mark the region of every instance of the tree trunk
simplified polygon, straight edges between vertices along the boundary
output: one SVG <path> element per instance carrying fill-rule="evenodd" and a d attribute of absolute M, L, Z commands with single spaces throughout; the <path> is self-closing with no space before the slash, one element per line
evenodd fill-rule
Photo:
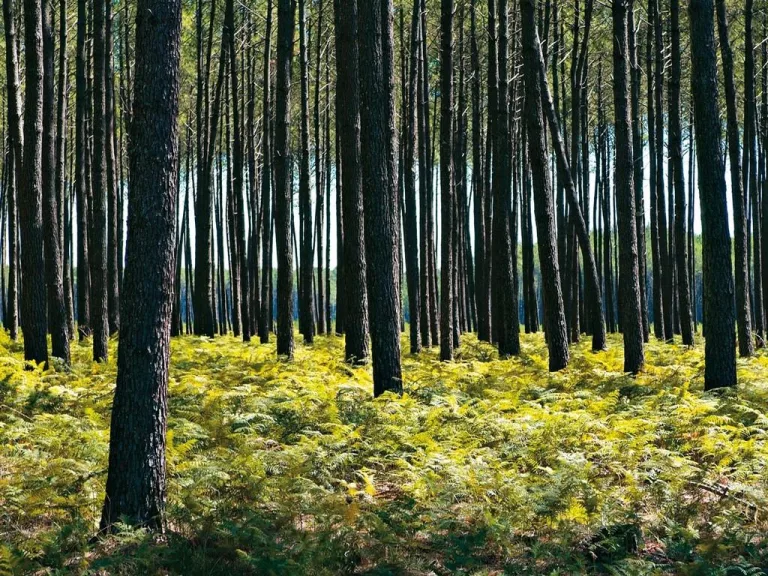
<path fill-rule="evenodd" d="M 455 288 L 453 284 L 454 266 L 453 252 L 454 228 L 454 194 L 453 137 L 453 42 L 452 34 L 453 22 L 453 0 L 441 0 L 441 44 L 440 63 L 441 101 L 440 146 L 441 221 L 442 228 L 441 243 L 441 290 L 440 357 L 444 362 L 453 358 L 453 301 Z"/>
<path fill-rule="evenodd" d="M 373 364 L 374 396 L 378 396 L 387 391 L 402 393 L 402 381 L 400 341 L 400 310 L 399 289 L 398 206 L 395 159 L 394 74 L 394 58 L 392 24 L 393 0 L 382 0 L 378 2 L 360 2 L 358 32 L 360 101 L 365 103 L 360 109 L 361 131 L 367 135 L 361 142 L 362 176 L 368 187 L 364 196 L 366 273 L 371 319 L 371 337 Z"/>
<path fill-rule="evenodd" d="M 277 355 L 293 358 L 294 348 L 293 325 L 293 257 L 291 251 L 291 229 L 292 195 L 291 182 L 292 160 L 289 141 L 291 77 L 291 68 L 295 22 L 295 4 L 290 0 L 278 0 L 277 80 L 275 142 L 275 175 L 276 179 L 275 202 L 275 229 L 277 244 L 278 279 L 277 284 L 278 312 L 277 337 Z"/>
<path fill-rule="evenodd" d="M 751 356 L 754 352 L 751 334 L 751 319 L 749 295 L 748 270 L 747 227 L 740 154 L 739 131 L 736 107 L 737 99 L 734 81 L 733 56 L 728 35 L 728 25 L 724 0 L 717 0 L 717 19 L 724 78 L 727 121 L 728 149 L 730 165 L 732 202 L 734 207 L 734 244 L 736 305 L 739 349 L 741 356 Z M 689 8 L 705 10 L 709 8 L 699 2 Z M 704 186 L 704 178 L 699 164 L 700 184 Z M 697 146 L 700 141 L 697 122 Z M 704 154 L 705 150 L 698 150 L 699 154 Z M 721 137 L 718 130 L 718 143 Z"/>
<path fill-rule="evenodd" d="M 640 296 L 634 192 L 633 185 L 633 156 L 627 78 L 629 63 L 628 40 L 628 11 L 632 9 L 632 0 L 614 0 L 612 9 L 613 15 L 614 109 L 615 113 L 616 149 L 616 190 L 619 237 L 619 275 L 621 302 L 620 311 L 624 342 L 624 372 L 638 373 L 644 367 L 643 335 Z"/>
<path fill-rule="evenodd" d="M 568 336 L 558 265 L 557 242 L 552 191 L 549 174 L 542 101 L 541 79 L 545 73 L 535 21 L 535 0 L 524 0 L 521 4 L 524 76 L 525 80 L 526 126 L 534 194 L 534 206 L 538 238 L 538 247 L 541 270 L 550 371 L 556 371 L 566 367 L 569 359 Z"/>
<path fill-rule="evenodd" d="M 130 183 L 127 255 L 122 305 L 131 313 L 123 315 L 118 352 L 118 375 L 111 420 L 110 451 L 106 495 L 101 522 L 102 530 L 111 528 L 117 520 L 159 531 L 164 529 L 166 466 L 165 462 L 168 372 L 170 357 L 170 320 L 172 307 L 176 216 L 178 145 L 177 129 L 180 69 L 181 1 L 140 0 L 137 7 L 136 40 L 141 49 L 137 52 L 135 71 L 135 98 L 129 143 Z"/>
<path fill-rule="evenodd" d="M 369 357 L 368 336 L 368 300 L 366 288 L 366 260 L 365 251 L 361 151 L 360 96 L 357 33 L 358 23 L 358 6 L 355 0 L 335 0 L 336 24 L 335 28 L 337 73 L 336 105 L 341 161 L 342 204 L 343 248 L 343 266 L 345 355 L 346 362 L 365 363 Z"/>
<path fill-rule="evenodd" d="M 736 385 L 736 356 L 734 300 L 734 289 L 731 262 L 731 242 L 727 220 L 727 209 L 724 164 L 720 148 L 721 136 L 721 122 L 718 107 L 718 87 L 713 20 L 714 16 L 713 0 L 689 0 L 689 15 L 691 32 L 692 78 L 697 157 L 702 214 L 702 226 L 706 233 L 703 238 L 704 320 L 706 327 L 705 366 L 705 389 Z"/>

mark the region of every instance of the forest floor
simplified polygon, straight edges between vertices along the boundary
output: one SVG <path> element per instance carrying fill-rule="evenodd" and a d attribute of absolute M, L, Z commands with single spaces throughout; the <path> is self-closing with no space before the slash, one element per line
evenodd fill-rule
<path fill-rule="evenodd" d="M 353 369 L 343 363 L 343 339 L 321 336 L 311 348 L 299 345 L 294 363 L 277 362 L 273 345 L 244 344 L 230 336 L 209 341 L 185 336 L 172 342 L 168 437 L 168 533 L 164 538 L 126 529 L 110 538 L 94 541 L 104 492 L 115 363 L 93 365 L 88 344 L 73 346 L 73 369 L 23 371 L 22 347 L 0 332 L 0 574 L 313 574 L 762 574 L 768 563 L 768 355 L 738 361 L 740 386 L 735 390 L 703 393 L 703 350 L 653 342 L 647 347 L 648 370 L 636 379 L 622 374 L 621 338 L 610 336 L 608 352 L 592 354 L 587 338 L 573 348 L 570 368 L 558 374 L 548 374 L 543 335 L 524 336 L 521 357 L 501 362 L 492 347 L 466 335 L 454 363 L 439 363 L 436 350 L 404 358 L 405 396 L 372 399 L 370 368 Z"/>

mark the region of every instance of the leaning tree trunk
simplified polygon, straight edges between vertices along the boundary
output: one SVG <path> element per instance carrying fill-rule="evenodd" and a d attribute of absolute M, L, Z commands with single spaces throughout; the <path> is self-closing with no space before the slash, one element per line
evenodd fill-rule
<path fill-rule="evenodd" d="M 362 175 L 368 187 L 364 196 L 366 273 L 371 320 L 371 337 L 373 364 L 374 397 L 388 391 L 402 393 L 402 379 L 400 339 L 399 261 L 398 228 L 399 223 L 396 166 L 394 100 L 394 57 L 392 27 L 392 0 L 380 2 L 360 2 L 358 35 L 360 100 L 366 104 L 360 108 L 361 131 L 367 136 L 361 140 Z"/>
<path fill-rule="evenodd" d="M 728 224 L 724 163 L 720 149 L 721 135 L 721 123 L 718 105 L 718 83 L 713 22 L 714 14 L 713 0 L 689 0 L 689 14 L 691 33 L 692 77 L 696 145 L 703 228 L 706 232 L 703 238 L 704 318 L 706 333 L 705 358 L 705 389 L 736 385 L 736 356 L 734 300 L 734 289 L 731 262 L 731 241 Z"/>
<path fill-rule="evenodd" d="M 619 237 L 619 275 L 621 306 L 620 310 L 624 344 L 624 371 L 634 373 L 640 372 L 644 365 L 643 334 L 640 295 L 637 238 L 635 218 L 635 201 L 633 185 L 633 157 L 627 79 L 627 73 L 629 65 L 628 42 L 628 10 L 632 9 L 632 0 L 613 0 L 613 53 L 614 75 L 614 101 L 616 141 L 616 188 Z"/>
<path fill-rule="evenodd" d="M 102 530 L 111 529 L 118 520 L 163 532 L 166 491 L 166 437 L 168 372 L 170 357 L 170 323 L 172 307 L 175 246 L 178 144 L 178 131 L 181 25 L 181 0 L 137 0 L 136 44 L 142 47 L 136 55 L 133 115 L 129 143 L 130 182 L 128 234 L 122 304 L 128 313 L 123 315 L 118 352 L 118 374 L 111 420 L 110 451 L 106 495 L 101 522 Z"/>

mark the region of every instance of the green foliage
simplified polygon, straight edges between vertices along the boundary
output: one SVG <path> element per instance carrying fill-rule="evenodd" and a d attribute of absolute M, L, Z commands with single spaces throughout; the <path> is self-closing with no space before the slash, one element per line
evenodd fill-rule
<path fill-rule="evenodd" d="M 103 497 L 115 364 L 92 365 L 88 345 L 73 345 L 73 369 L 24 370 L 21 345 L 0 334 L 0 575 L 9 574 L 534 574 L 670 574 L 715 575 L 760 574 L 768 567 L 766 512 L 768 508 L 768 355 L 739 361 L 740 389 L 714 393 L 703 393 L 703 349 L 653 343 L 648 347 L 648 371 L 634 379 L 623 374 L 620 338 L 610 337 L 610 351 L 591 354 L 588 342 L 574 346 L 572 365 L 562 373 L 548 374 L 543 336 L 523 336 L 521 357 L 501 362 L 492 347 L 466 335 L 454 363 L 440 363 L 435 350 L 404 358 L 405 395 L 372 399 L 370 369 L 345 366 L 341 338 L 318 338 L 313 348 L 299 347 L 293 364 L 277 363 L 273 346 L 248 345 L 231 338 L 174 340 L 171 367 L 168 438 L 168 531 L 163 537 L 123 526 L 117 535 L 94 541 Z"/>

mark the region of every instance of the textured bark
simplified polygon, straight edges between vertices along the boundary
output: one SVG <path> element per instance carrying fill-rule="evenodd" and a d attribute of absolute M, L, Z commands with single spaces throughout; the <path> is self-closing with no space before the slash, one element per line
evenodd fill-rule
<path fill-rule="evenodd" d="M 343 249 L 343 292 L 345 348 L 345 358 L 348 363 L 365 363 L 369 357 L 368 334 L 368 298 L 366 288 L 366 266 L 364 230 L 361 148 L 361 140 L 359 74 L 357 37 L 358 31 L 358 6 L 355 0 L 335 0 L 336 24 L 335 28 L 337 73 L 336 104 L 341 162 Z"/>
<path fill-rule="evenodd" d="M 70 353 L 63 280 L 63 258 L 60 229 L 59 203 L 56 186 L 56 135 L 54 51 L 53 0 L 42 0 L 43 72 L 42 161 L 41 166 L 43 205 L 45 271 L 48 311 L 48 325 L 51 335 L 52 355 L 61 359 L 68 364 L 70 360 Z"/>
<path fill-rule="evenodd" d="M 43 79 L 42 10 L 42 4 L 33 0 L 24 0 L 25 56 L 24 146 L 19 198 L 21 237 L 21 267 L 23 283 L 21 321 L 24 338 L 25 359 L 39 363 L 48 360 L 46 336 L 47 330 L 42 200 L 42 175 L 41 167 L 42 145 Z"/>
<path fill-rule="evenodd" d="M 704 384 L 706 389 L 736 385 L 736 356 L 734 300 L 734 289 L 731 262 L 731 241 L 728 226 L 724 164 L 720 148 L 721 136 L 721 122 L 718 107 L 718 83 L 713 22 L 714 18 L 713 0 L 689 0 L 689 14 L 691 33 L 692 79 L 699 185 L 701 198 L 703 237 L 704 313 L 706 331 Z"/>
<path fill-rule="evenodd" d="M 569 357 L 567 328 L 558 265 L 557 242 L 552 191 L 549 173 L 542 100 L 542 86 L 540 79 L 545 73 L 535 21 L 535 0 L 523 0 L 521 4 L 524 76 L 525 80 L 525 112 L 530 165 L 533 179 L 534 205 L 538 238 L 539 259 L 541 268 L 546 329 L 550 371 L 557 371 L 567 366 Z"/>
<path fill-rule="evenodd" d="M 118 194 L 118 181 L 115 140 L 116 136 L 114 89 L 112 26 L 112 5 L 111 1 L 106 1 L 105 26 L 105 147 L 107 200 L 107 281 L 108 303 L 108 326 L 110 335 L 117 334 L 120 324 L 119 298 L 120 276 L 120 262 L 122 255 L 120 248 L 120 223 L 122 215 L 119 209 Z"/>
<path fill-rule="evenodd" d="M 291 175 L 291 157 L 289 141 L 291 77 L 291 68 L 295 22 L 295 7 L 291 0 L 278 0 L 277 76 L 276 81 L 275 155 L 275 230 L 277 246 L 277 355 L 293 358 L 294 348 L 293 323 L 293 257 L 291 251 L 291 224 L 292 202 Z"/>
<path fill-rule="evenodd" d="M 268 343 L 271 323 L 270 310 L 272 296 L 271 291 L 272 259 L 271 241 L 272 203 L 271 191 L 272 173 L 271 118 L 271 46 L 273 2 L 268 0 L 265 30 L 264 65 L 263 75 L 262 148 L 263 165 L 261 175 L 261 199 L 262 263 L 261 296 L 260 300 L 261 308 L 259 316 L 259 337 L 262 344 Z"/>
<path fill-rule="evenodd" d="M 77 275 L 77 294 L 78 334 L 81 341 L 91 333 L 90 296 L 91 287 L 90 274 L 90 237 L 89 214 L 91 209 L 88 191 L 88 181 L 89 175 L 87 155 L 88 151 L 88 138 L 86 130 L 86 119 L 89 102 L 86 79 L 86 25 L 87 19 L 86 0 L 78 0 L 77 17 L 76 62 L 76 109 L 75 150 L 75 182 L 78 220 L 77 225 L 78 233 L 77 260 L 78 264 Z"/>
<path fill-rule="evenodd" d="M 747 223 L 740 153 L 739 129 L 736 106 L 737 98 L 734 80 L 733 56 L 728 35 L 728 25 L 724 0 L 717 0 L 717 19 L 725 89 L 726 115 L 732 198 L 734 219 L 734 243 L 736 306 L 739 348 L 741 356 L 751 356 L 754 351 L 751 333 L 751 319 L 749 295 L 748 270 Z M 697 124 L 697 145 L 699 140 Z M 704 179 L 700 177 L 701 185 Z"/>
<path fill-rule="evenodd" d="M 129 219 L 123 299 L 124 313 L 118 351 L 118 375 L 111 420 L 110 451 L 106 495 L 101 522 L 102 530 L 111 528 L 118 520 L 160 531 L 164 529 L 166 466 L 165 460 L 170 329 L 174 275 L 178 147 L 177 127 L 180 71 L 181 1 L 138 0 L 136 27 L 137 44 L 143 48 L 136 55 L 133 116 L 129 144 L 130 179 Z"/>
<path fill-rule="evenodd" d="M 506 0 L 498 0 L 498 86 L 497 101 L 493 107 L 495 112 L 493 163 L 493 270 L 494 282 L 492 298 L 494 302 L 493 307 L 493 322 L 500 356 L 505 357 L 518 354 L 520 350 L 518 298 L 513 271 L 513 260 L 516 249 L 516 236 L 511 235 L 511 174 L 509 108 L 508 47 L 508 13 Z"/>
<path fill-rule="evenodd" d="M 404 207 L 405 211 L 404 226 L 405 252 L 408 298 L 410 321 L 410 352 L 415 354 L 421 351 L 421 322 L 422 316 L 419 278 L 419 249 L 415 169 L 416 156 L 417 122 L 416 110 L 417 106 L 418 60 L 418 50 L 420 39 L 420 27 L 419 0 L 415 0 L 412 13 L 410 53 L 407 89 L 407 109 L 405 117 L 406 130 L 403 142 L 404 168 L 403 172 L 405 195 Z"/>
<path fill-rule="evenodd" d="M 455 264 L 453 251 L 454 239 L 454 201 L 453 126 L 453 41 L 452 33 L 453 23 L 453 0 L 441 0 L 441 22 L 440 29 L 441 35 L 440 72 L 441 100 L 440 144 L 441 222 L 442 227 L 441 242 L 441 294 L 440 357 L 444 362 L 453 358 L 453 342 L 454 268 Z"/>
<path fill-rule="evenodd" d="M 478 45 L 477 18 L 477 0 L 472 0 L 470 13 L 471 27 L 470 52 L 472 76 L 472 171 L 474 198 L 474 223 L 475 257 L 474 267 L 475 277 L 475 291 L 478 339 L 490 342 L 490 293 L 486 271 L 488 264 L 485 257 L 489 238 L 486 226 L 485 202 L 486 184 L 483 177 L 485 168 L 482 152 L 483 148 L 481 114 L 481 80 L 480 57 Z"/>
<path fill-rule="evenodd" d="M 7 314 L 5 318 L 5 325 L 9 332 L 11 339 L 16 340 L 18 335 L 19 309 L 18 295 L 19 275 L 18 262 L 19 264 L 17 193 L 21 188 L 23 149 L 21 110 L 21 100 L 16 32 L 13 0 L 4 0 L 3 5 L 5 41 L 6 45 L 5 58 L 8 93 L 7 103 L 8 107 L 9 139 L 10 152 L 9 154 L 10 168 L 8 172 L 8 208 L 9 266 L 8 299 L 6 306 Z"/>
<path fill-rule="evenodd" d="M 648 303 L 646 285 L 647 269 L 644 188 L 643 184 L 644 176 L 643 141 L 640 101 L 641 79 L 642 72 L 639 61 L 637 43 L 637 28 L 635 24 L 634 10 L 630 10 L 628 17 L 630 58 L 631 71 L 630 75 L 631 85 L 632 127 L 633 149 L 633 173 L 635 193 L 636 224 L 639 259 L 639 268 L 641 299 L 641 310 L 643 325 L 644 342 L 649 342 L 649 330 Z"/>
<path fill-rule="evenodd" d="M 299 203 L 300 221 L 299 225 L 300 269 L 301 279 L 299 293 L 299 326 L 306 343 L 312 343 L 315 329 L 314 321 L 313 272 L 313 233 L 310 188 L 309 109 L 308 51 L 307 41 L 305 0 L 298 0 L 299 13 L 301 94 L 300 98 L 301 122 L 300 131 L 301 151 L 299 175 Z"/>
<path fill-rule="evenodd" d="M 402 393 L 402 378 L 400 340 L 400 306 L 398 282 L 399 270 L 398 226 L 399 222 L 395 159 L 394 72 L 394 57 L 392 27 L 393 0 L 382 0 L 375 2 L 359 2 L 358 48 L 360 89 L 360 129 L 367 135 L 361 142 L 362 176 L 368 187 L 364 196 L 366 273 L 371 322 L 371 338 L 373 365 L 374 397 L 388 391 Z"/>
<path fill-rule="evenodd" d="M 614 105 L 616 140 L 616 195 L 619 237 L 619 276 L 621 305 L 620 312 L 624 343 L 624 371 L 634 373 L 640 372 L 644 365 L 643 334 L 641 311 L 636 228 L 635 219 L 635 201 L 633 185 L 633 157 L 627 79 L 629 64 L 628 41 L 628 11 L 632 9 L 632 0 L 614 0 L 612 8 L 613 20 Z"/>
<path fill-rule="evenodd" d="M 108 343 L 109 329 L 108 324 L 107 255 L 107 195 L 106 152 L 105 73 L 105 0 L 94 0 L 93 8 L 94 18 L 93 58 L 94 66 L 93 91 L 93 144 L 92 183 L 93 193 L 91 253 L 91 295 L 93 338 L 93 360 L 99 362 L 108 360 Z"/>
<path fill-rule="evenodd" d="M 693 324 L 690 297 L 690 290 L 687 273 L 688 267 L 688 257 L 686 225 L 686 195 L 682 149 L 682 128 L 680 114 L 680 94 L 681 60 L 679 11 L 679 0 L 671 0 L 672 56 L 672 66 L 669 87 L 669 147 L 673 172 L 675 207 L 675 250 L 677 269 L 677 293 L 681 335 L 683 344 L 689 346 L 694 344 Z"/>
<path fill-rule="evenodd" d="M 236 213 L 235 225 L 238 263 L 234 264 L 239 268 L 240 312 L 243 342 L 249 342 L 251 338 L 250 305 L 250 289 L 249 272 L 246 243 L 245 226 L 246 211 L 244 197 L 243 182 L 244 160 L 244 147 L 242 139 L 239 98 L 241 88 L 239 84 L 235 37 L 234 0 L 227 0 L 225 14 L 225 33 L 229 55 L 230 83 L 232 99 L 233 127 L 233 187 L 227 189 L 232 191 L 233 201 Z"/>
<path fill-rule="evenodd" d="M 320 103 L 321 63 L 323 32 L 324 1 L 318 0 L 318 18 L 315 68 L 316 72 L 314 91 L 314 121 L 315 143 L 315 181 L 317 202 L 316 207 L 316 238 L 317 266 L 317 330 L 319 334 L 326 334 L 325 304 L 326 296 L 324 278 L 325 274 L 324 267 L 324 237 L 323 223 L 326 199 L 325 194 L 323 176 L 323 151 L 320 121 L 321 121 Z M 325 155 L 329 154 L 330 150 L 326 147 L 324 151 Z"/>

